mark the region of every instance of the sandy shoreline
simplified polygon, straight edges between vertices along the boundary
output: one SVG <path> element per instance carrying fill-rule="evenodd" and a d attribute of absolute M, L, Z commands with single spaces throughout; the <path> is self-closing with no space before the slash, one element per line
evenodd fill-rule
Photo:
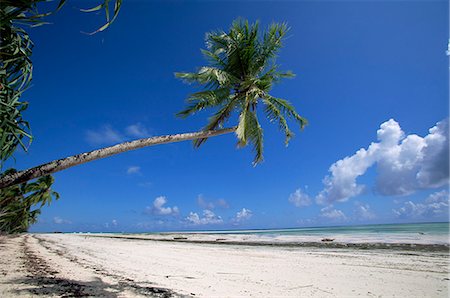
<path fill-rule="evenodd" d="M 30 297 L 41 295 L 48 297 L 60 297 L 65 294 L 72 297 L 92 296 L 101 297 L 139 297 L 143 296 L 170 297 L 184 296 L 201 297 L 231 297 L 242 296 L 271 297 L 275 296 L 312 297 L 396 296 L 401 297 L 447 297 L 449 285 L 449 266 L 448 251 L 407 251 L 399 249 L 393 250 L 308 247 L 283 247 L 235 245 L 165 241 L 147 241 L 72 234 L 27 234 L 16 237 L 0 237 L 0 297 Z"/>
<path fill-rule="evenodd" d="M 197 244 L 214 244 L 233 245 L 256 246 L 268 246 L 286 248 L 341 248 L 364 249 L 381 249 L 411 251 L 438 252 L 449 252 L 450 248 L 448 238 L 427 236 L 414 238 L 410 236 L 392 238 L 387 240 L 380 237 L 368 236 L 349 237 L 336 235 L 324 237 L 318 236 L 264 236 L 252 234 L 216 234 L 194 233 L 166 233 L 144 234 L 132 234 L 88 233 L 86 234 L 79 234 L 88 237 L 98 237 L 135 240 L 143 240 L 190 243 Z"/>

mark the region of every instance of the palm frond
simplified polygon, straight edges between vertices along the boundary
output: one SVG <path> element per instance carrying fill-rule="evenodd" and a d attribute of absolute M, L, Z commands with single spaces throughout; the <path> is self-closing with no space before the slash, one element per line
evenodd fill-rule
<path fill-rule="evenodd" d="M 238 146 L 241 147 L 245 146 L 249 143 L 253 144 L 253 148 L 255 152 L 255 157 L 253 163 L 255 165 L 263 160 L 263 131 L 261 127 L 257 118 L 256 111 L 252 111 L 248 104 L 242 111 L 239 117 L 239 122 L 238 126 L 236 130 L 236 134 L 238 139 Z"/>
<path fill-rule="evenodd" d="M 229 88 L 220 88 L 215 90 L 208 90 L 195 93 L 188 97 L 187 101 L 192 103 L 186 108 L 178 113 L 177 112 L 177 116 L 184 118 L 195 113 L 200 111 L 206 108 L 213 107 L 221 104 L 229 98 L 230 92 Z"/>
<path fill-rule="evenodd" d="M 266 32 L 264 33 L 262 42 L 258 57 L 255 60 L 253 65 L 254 71 L 261 71 L 269 64 L 270 60 L 275 58 L 277 53 L 282 46 L 282 41 L 285 36 L 289 30 L 289 28 L 286 23 L 275 23 L 270 25 Z"/>
<path fill-rule="evenodd" d="M 206 90 L 195 93 L 188 98 L 188 107 L 179 113 L 180 116 L 185 117 L 207 108 L 218 109 L 209 120 L 209 124 L 202 129 L 207 130 L 213 130 L 222 126 L 230 117 L 234 110 L 239 114 L 239 120 L 236 132 L 239 147 L 245 146 L 251 143 L 255 152 L 255 164 L 262 160 L 263 144 L 263 132 L 257 117 L 257 106 L 261 101 L 265 106 L 265 115 L 272 121 L 278 121 L 280 128 L 286 136 L 286 144 L 293 135 L 288 126 L 287 118 L 291 118 L 300 123 L 302 129 L 307 121 L 299 115 L 288 101 L 268 95 L 273 85 L 282 79 L 294 77 L 293 73 L 289 71 L 285 72 L 279 70 L 279 66 L 275 64 L 275 58 L 289 29 L 286 24 L 272 24 L 263 34 L 259 34 L 259 26 L 258 21 L 252 24 L 245 20 L 239 19 L 234 21 L 228 31 L 217 31 L 206 34 L 206 49 L 201 51 L 210 65 L 201 68 L 197 73 L 175 73 L 177 77 L 189 83 L 196 83 L 204 86 Z M 194 141 L 196 147 L 204 143 L 205 139 Z M 218 96 L 217 91 L 219 89 L 225 93 Z"/>
<path fill-rule="evenodd" d="M 210 130 L 214 130 L 222 127 L 223 123 L 230 117 L 232 112 L 235 107 L 236 103 L 236 98 L 234 97 L 230 99 L 229 99 L 227 103 L 223 105 L 224 106 L 218 110 L 213 116 L 209 118 L 208 124 L 202 129 L 206 131 Z M 202 145 L 208 139 L 205 138 L 201 139 L 197 139 L 193 141 L 194 145 L 194 147 L 198 147 Z"/>
<path fill-rule="evenodd" d="M 32 79 L 33 65 L 31 58 L 34 44 L 25 28 L 36 27 L 48 24 L 44 19 L 60 10 L 67 0 L 54 1 L 56 8 L 43 12 L 38 10 L 41 2 L 52 2 L 47 0 L 2 0 L 0 8 L 0 121 L 0 168 L 6 160 L 10 158 L 19 146 L 26 152 L 32 140 L 29 123 L 23 118 L 22 113 L 28 107 L 28 103 L 21 100 L 22 94 L 30 85 Z M 119 12 L 122 0 L 114 0 L 113 18 L 110 18 L 109 0 L 103 0 L 102 4 L 85 12 L 93 12 L 104 7 L 106 16 L 106 24 L 100 28 L 96 32 L 104 30 L 113 22 Z"/>
<path fill-rule="evenodd" d="M 226 61 L 220 56 L 221 52 L 219 51 L 214 52 L 203 49 L 201 49 L 201 51 L 204 56 L 211 64 L 212 65 L 218 67 L 222 67 L 226 66 Z"/>
<path fill-rule="evenodd" d="M 201 85 L 205 85 L 218 87 L 229 86 L 238 81 L 233 75 L 224 70 L 220 69 L 216 67 L 203 67 L 196 73 L 183 73 L 179 72 L 175 73 L 175 76 L 189 83 L 197 83 Z"/>
<path fill-rule="evenodd" d="M 295 109 L 289 101 L 271 96 L 266 96 L 265 98 L 279 109 L 281 112 L 289 117 L 293 118 L 295 120 L 300 124 L 300 128 L 303 129 L 308 123 L 308 121 L 297 113 Z"/>
<path fill-rule="evenodd" d="M 285 134 L 285 145 L 287 146 L 290 140 L 294 135 L 290 129 L 284 115 L 283 114 L 276 105 L 275 105 L 270 101 L 264 98 L 263 97 L 263 101 L 265 105 L 264 109 L 267 116 L 270 122 L 278 121 L 280 130 L 282 130 Z"/>

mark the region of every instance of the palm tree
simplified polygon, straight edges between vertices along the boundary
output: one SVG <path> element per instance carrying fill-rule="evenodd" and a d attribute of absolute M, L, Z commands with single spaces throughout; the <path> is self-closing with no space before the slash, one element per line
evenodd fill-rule
<path fill-rule="evenodd" d="M 149 146 L 195 139 L 194 144 L 198 147 L 210 137 L 236 132 L 239 146 L 246 146 L 249 142 L 253 144 L 256 155 L 254 161 L 255 165 L 263 159 L 263 131 L 258 121 L 257 114 L 258 103 L 263 103 L 264 111 L 270 121 L 278 121 L 280 128 L 284 131 L 286 138 L 286 145 L 293 134 L 287 125 L 287 117 L 299 122 L 301 129 L 308 122 L 300 116 L 289 102 L 283 99 L 274 97 L 268 93 L 273 85 L 283 78 L 293 77 L 292 72 L 280 72 L 275 62 L 276 55 L 282 45 L 282 41 L 288 30 L 286 24 L 273 24 L 260 36 L 258 23 L 250 25 L 247 21 L 238 20 L 233 22 L 229 32 L 214 32 L 207 34 L 206 42 L 207 50 L 201 50 L 211 65 L 200 68 L 197 73 L 176 73 L 176 76 L 188 82 L 193 82 L 205 86 L 205 90 L 193 94 L 188 98 L 189 106 L 177 115 L 185 117 L 207 108 L 216 108 L 217 110 L 210 119 L 208 124 L 199 132 L 154 137 L 127 142 L 57 160 L 23 171 L 6 175 L 0 178 L 0 189 L 63 170 L 70 167 L 116 154 Z M 236 110 L 239 114 L 239 121 L 237 127 L 222 128 L 224 124 Z"/>
<path fill-rule="evenodd" d="M 7 187 L 0 190 L 0 233 L 15 233 L 26 232 L 29 226 L 37 221 L 37 217 L 40 213 L 43 206 L 50 203 L 53 199 L 59 199 L 59 194 L 51 190 L 51 187 L 54 181 L 53 177 L 49 176 L 40 177 L 36 182 L 24 183 Z M 5 171 L 4 175 L 13 173 L 16 170 L 12 169 Z"/>
<path fill-rule="evenodd" d="M 209 33 L 206 36 L 207 50 L 201 50 L 211 65 L 200 68 L 197 73 L 176 73 L 176 76 L 190 83 L 197 83 L 205 86 L 206 90 L 192 94 L 188 99 L 190 105 L 177 115 L 185 117 L 207 108 L 216 108 L 217 110 L 203 129 L 207 131 L 221 128 L 235 110 L 239 112 L 239 120 L 236 132 L 238 140 L 238 146 L 246 146 L 248 142 L 253 143 L 255 154 L 254 164 L 261 162 L 263 158 L 263 131 L 258 121 L 257 114 L 258 103 L 262 103 L 264 107 L 264 112 L 271 122 L 278 121 L 281 130 L 285 133 L 286 146 L 293 134 L 288 126 L 286 118 L 292 118 L 299 123 L 302 129 L 308 122 L 299 115 L 287 100 L 271 96 L 269 92 L 274 84 L 283 78 L 291 78 L 295 75 L 291 72 L 280 72 L 275 62 L 276 54 L 282 46 L 282 41 L 288 30 L 287 24 L 272 24 L 261 38 L 258 31 L 259 27 L 258 23 L 249 25 L 248 21 L 238 20 L 233 22 L 229 34 L 222 31 Z M 194 141 L 196 148 L 205 142 L 207 138 L 201 138 Z"/>

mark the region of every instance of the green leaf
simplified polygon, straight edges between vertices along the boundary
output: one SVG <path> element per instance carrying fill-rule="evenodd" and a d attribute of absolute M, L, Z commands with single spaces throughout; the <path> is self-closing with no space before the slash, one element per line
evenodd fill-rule
<path fill-rule="evenodd" d="M 263 143 L 263 131 L 257 119 L 258 105 L 263 104 L 265 114 L 271 122 L 276 121 L 286 137 L 285 141 L 286 145 L 294 134 L 289 128 L 287 120 L 291 119 L 299 123 L 302 129 L 308 122 L 296 112 L 294 107 L 286 100 L 273 97 L 269 94 L 273 85 L 285 78 L 291 78 L 295 75 L 290 71 L 280 71 L 275 59 L 283 45 L 283 41 L 289 29 L 286 23 L 275 23 L 269 26 L 264 32 L 260 31 L 258 22 L 251 24 L 247 20 L 239 19 L 234 21 L 228 31 L 216 31 L 205 34 L 206 48 L 201 51 L 207 62 L 207 66 L 202 66 L 195 72 L 179 72 L 174 75 L 187 83 L 194 83 L 205 88 L 187 98 L 188 106 L 178 114 L 183 118 L 201 111 L 208 109 L 212 110 L 212 114 L 203 130 L 213 130 L 221 127 L 230 119 L 235 119 L 230 115 L 239 115 L 236 136 L 240 147 L 252 144 L 255 155 L 254 165 L 262 161 Z M 199 146 L 206 141 L 202 139 L 194 142 L 194 146 Z"/>

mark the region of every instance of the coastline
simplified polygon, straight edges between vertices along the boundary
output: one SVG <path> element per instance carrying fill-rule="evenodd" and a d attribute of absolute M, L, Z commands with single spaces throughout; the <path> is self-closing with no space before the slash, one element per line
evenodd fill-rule
<path fill-rule="evenodd" d="M 432 251 L 420 249 L 413 251 L 402 248 L 394 249 L 360 249 L 331 247 L 328 243 L 319 247 L 309 246 L 295 247 L 285 243 L 279 246 L 265 243 L 254 245 L 226 243 L 189 242 L 184 239 L 160 240 L 117 238 L 110 235 L 78 234 L 25 234 L 15 237 L 0 236 L 0 269 L 0 297 L 28 297 L 32 295 L 44 295 L 48 297 L 58 297 L 65 293 L 77 297 L 84 295 L 102 297 L 177 297 L 181 296 L 202 297 L 270 296 L 339 297 L 357 296 L 448 297 L 449 271 L 448 249 Z M 174 238 L 181 234 L 161 235 Z"/>
<path fill-rule="evenodd" d="M 336 236 L 332 237 L 334 238 L 313 236 L 308 237 L 288 236 L 268 237 L 246 234 L 237 235 L 233 234 L 179 233 L 164 233 L 147 235 L 143 234 L 131 234 L 93 233 L 79 233 L 85 237 L 102 237 L 115 239 L 122 239 L 150 241 L 177 242 L 199 244 L 226 245 L 241 246 L 264 246 L 294 248 L 312 248 L 361 249 L 378 249 L 435 252 L 450 252 L 450 245 L 443 241 L 414 241 L 414 239 L 408 239 L 408 241 L 386 241 L 380 242 L 379 238 L 372 239 L 368 238 L 353 239 Z"/>

